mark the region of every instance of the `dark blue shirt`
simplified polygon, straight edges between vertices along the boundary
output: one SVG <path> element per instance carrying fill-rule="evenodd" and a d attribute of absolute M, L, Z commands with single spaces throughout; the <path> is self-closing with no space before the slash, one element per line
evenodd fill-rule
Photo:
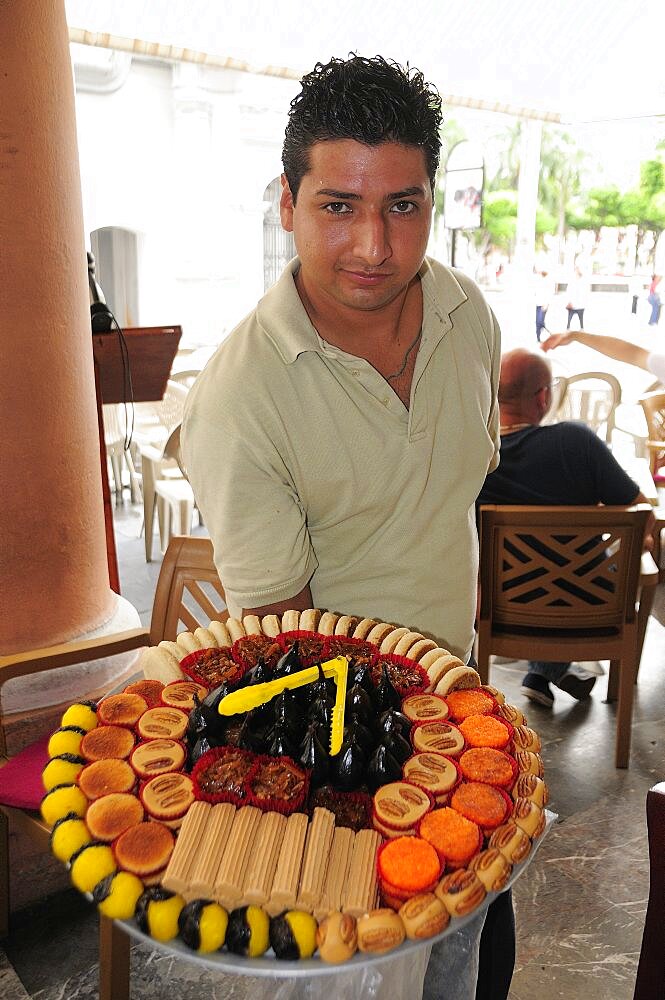
<path fill-rule="evenodd" d="M 628 505 L 635 501 L 639 488 L 618 463 L 604 442 L 583 423 L 565 421 L 553 425 L 532 426 L 501 437 L 500 463 L 497 469 L 488 475 L 478 500 L 478 504 L 572 505 Z"/>

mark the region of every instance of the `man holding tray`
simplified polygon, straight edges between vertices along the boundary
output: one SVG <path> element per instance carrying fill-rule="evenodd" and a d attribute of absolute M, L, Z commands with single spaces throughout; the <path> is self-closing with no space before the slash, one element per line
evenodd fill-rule
<path fill-rule="evenodd" d="M 468 661 L 473 643 L 478 559 L 474 504 L 486 476 L 498 463 L 499 433 L 496 395 L 500 357 L 500 332 L 488 305 L 471 279 L 426 257 L 440 148 L 441 100 L 421 74 L 382 59 L 355 57 L 317 65 L 303 80 L 301 93 L 292 101 L 283 150 L 281 217 L 284 228 L 294 233 L 298 255 L 249 315 L 225 341 L 188 395 L 182 437 L 184 462 L 214 545 L 216 563 L 232 614 L 279 614 L 288 609 L 320 608 L 409 625 Z M 505 893 L 490 909 L 481 951 L 495 959 L 480 975 L 477 997 L 506 997 L 514 959 L 510 897 Z M 424 995 L 434 998 L 447 988 L 435 974 L 446 953 L 432 961 Z"/>

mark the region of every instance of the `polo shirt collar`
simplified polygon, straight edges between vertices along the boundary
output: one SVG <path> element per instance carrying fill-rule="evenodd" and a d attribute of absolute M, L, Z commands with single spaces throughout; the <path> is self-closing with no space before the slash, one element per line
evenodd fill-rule
<path fill-rule="evenodd" d="M 302 352 L 313 351 L 322 353 L 323 344 L 300 299 L 293 278 L 301 263 L 296 256 L 286 267 L 278 280 L 259 302 L 256 315 L 259 324 L 273 343 L 285 364 L 292 364 Z M 426 257 L 420 269 L 423 295 L 441 322 L 441 336 L 453 327 L 451 313 L 468 298 L 453 271 Z"/>

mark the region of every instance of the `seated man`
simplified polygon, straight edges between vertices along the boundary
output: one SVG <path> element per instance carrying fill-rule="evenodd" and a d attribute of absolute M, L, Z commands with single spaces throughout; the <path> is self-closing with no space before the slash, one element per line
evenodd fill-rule
<path fill-rule="evenodd" d="M 647 502 L 632 479 L 625 472 L 602 441 L 582 423 L 570 421 L 540 427 L 551 403 L 552 374 L 547 359 L 523 349 L 516 349 L 502 356 L 499 389 L 501 447 L 499 467 L 488 475 L 477 504 L 586 505 L 625 505 Z M 579 700 L 588 699 L 596 677 L 566 662 L 531 662 L 522 683 L 523 694 L 531 700 L 548 707 L 553 706 L 554 698 L 550 683 Z"/>

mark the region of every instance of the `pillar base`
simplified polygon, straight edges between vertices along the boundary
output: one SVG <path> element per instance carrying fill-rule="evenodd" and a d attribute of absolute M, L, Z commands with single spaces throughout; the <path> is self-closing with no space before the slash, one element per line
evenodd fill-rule
<path fill-rule="evenodd" d="M 8 680 L 2 687 L 2 706 L 4 715 L 27 712 L 67 702 L 73 702 L 91 692 L 110 689 L 138 663 L 141 650 L 131 650 L 116 655 L 46 672 Z M 91 639 L 141 627 L 138 611 L 123 597 L 115 595 L 116 599 L 115 610 L 110 619 L 101 626 L 89 632 L 72 637 L 72 641 Z"/>

